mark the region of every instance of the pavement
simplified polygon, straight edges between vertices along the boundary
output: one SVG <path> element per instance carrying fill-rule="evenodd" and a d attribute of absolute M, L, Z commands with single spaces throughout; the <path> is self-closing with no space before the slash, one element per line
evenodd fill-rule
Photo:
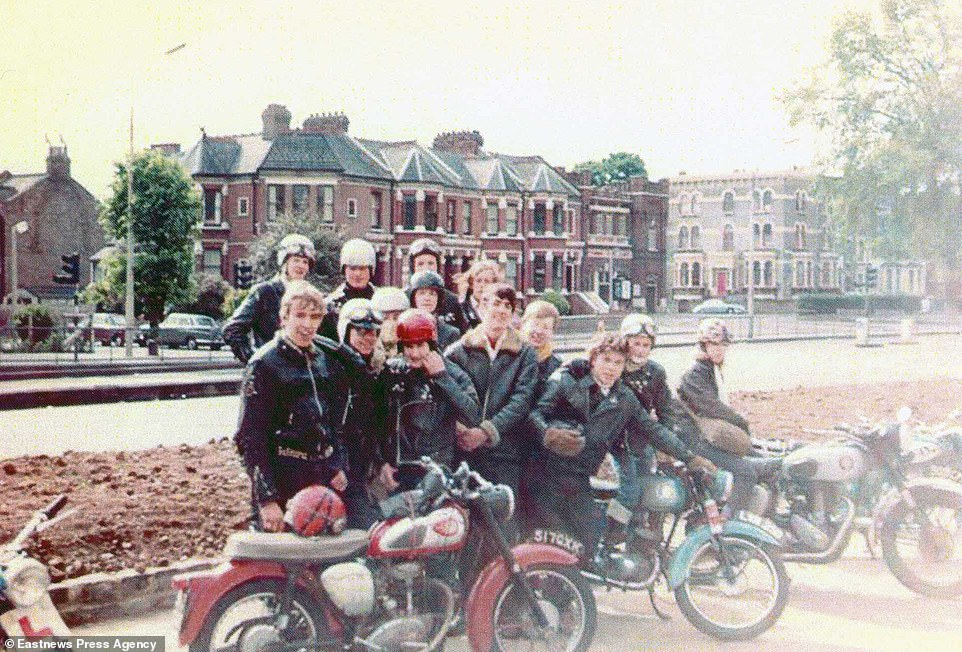
<path fill-rule="evenodd" d="M 636 652 L 640 650 L 683 650 L 687 652 L 716 652 L 721 648 L 734 652 L 764 650 L 795 652 L 842 652 L 861 650 L 904 652 L 908 650 L 962 650 L 962 620 L 958 616 L 962 600 L 936 600 L 915 595 L 898 583 L 881 560 L 868 558 L 860 539 L 856 538 L 845 557 L 831 565 L 821 566 L 788 565 L 788 571 L 792 581 L 789 602 L 779 621 L 768 631 L 753 641 L 721 644 L 694 629 L 675 606 L 673 596 L 661 587 L 656 593 L 659 606 L 672 619 L 664 622 L 653 614 L 646 594 L 595 590 L 598 609 L 598 628 L 590 651 L 595 652 Z M 77 628 L 74 633 L 84 635 L 149 635 L 166 637 L 166 652 L 180 652 L 173 612 L 161 611 L 141 617 L 106 621 Z M 449 639 L 448 651 L 468 651 L 466 638 Z"/>

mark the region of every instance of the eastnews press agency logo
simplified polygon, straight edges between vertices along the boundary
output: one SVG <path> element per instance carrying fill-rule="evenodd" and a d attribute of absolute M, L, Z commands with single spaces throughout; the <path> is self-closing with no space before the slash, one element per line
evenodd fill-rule
<path fill-rule="evenodd" d="M 164 652 L 165 640 L 163 636 L 106 636 L 86 637 L 72 636 L 70 637 L 12 637 L 5 639 L 3 643 L 5 650 L 39 652 L 49 651 L 94 652 Z"/>

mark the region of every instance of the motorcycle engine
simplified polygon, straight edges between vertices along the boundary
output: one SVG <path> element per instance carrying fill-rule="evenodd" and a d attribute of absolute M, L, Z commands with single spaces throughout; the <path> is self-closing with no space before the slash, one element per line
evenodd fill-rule
<path fill-rule="evenodd" d="M 447 627 L 454 612 L 454 597 L 450 589 L 442 582 L 423 575 L 416 576 L 411 572 L 416 568 L 423 574 L 423 568 L 417 564 L 399 564 L 385 574 L 379 574 L 378 589 L 380 608 L 376 614 L 369 632 L 358 641 L 363 648 L 388 652 L 408 652 L 415 650 L 435 649 L 438 641 L 444 642 Z"/>
<path fill-rule="evenodd" d="M 365 565 L 355 562 L 347 562 L 333 565 L 325 570 L 320 577 L 322 586 L 333 603 L 348 616 L 353 617 L 369 614 L 373 609 L 375 593 L 374 580 L 371 572 Z"/>

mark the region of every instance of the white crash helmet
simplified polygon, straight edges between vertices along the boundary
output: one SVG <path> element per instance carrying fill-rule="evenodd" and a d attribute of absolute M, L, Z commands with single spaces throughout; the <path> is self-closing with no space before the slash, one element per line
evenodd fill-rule
<path fill-rule="evenodd" d="M 381 314 L 372 308 L 370 299 L 357 298 L 346 301 L 339 311 L 337 329 L 339 339 L 343 344 L 347 337 L 347 329 L 351 326 L 371 330 L 378 330 L 382 322 Z"/>
<path fill-rule="evenodd" d="M 724 343 L 731 343 L 733 339 L 730 328 L 724 320 L 717 318 L 710 318 L 700 321 L 698 329 L 698 342 L 719 344 Z"/>
<path fill-rule="evenodd" d="M 648 315 L 638 313 L 627 315 L 621 322 L 619 331 L 621 336 L 625 338 L 638 335 L 645 335 L 650 338 L 653 347 L 654 346 L 657 333 L 657 329 L 655 323 Z"/>
<path fill-rule="evenodd" d="M 298 234 L 289 234 L 282 239 L 278 245 L 277 252 L 277 265 L 282 268 L 288 257 L 294 255 L 298 255 L 307 258 L 312 266 L 316 263 L 316 251 L 313 242 L 305 236 Z"/>
<path fill-rule="evenodd" d="M 402 312 L 410 308 L 410 302 L 407 295 L 402 289 L 394 287 L 381 287 L 376 289 L 371 299 L 372 308 L 380 313 L 395 312 Z"/>
<path fill-rule="evenodd" d="M 413 273 L 414 269 L 414 260 L 419 256 L 426 253 L 431 255 L 436 259 L 439 270 L 442 265 L 442 250 L 439 244 L 430 238 L 419 238 L 412 243 L 408 253 L 410 264 L 410 268 Z"/>
<path fill-rule="evenodd" d="M 340 266 L 342 270 L 346 266 L 365 266 L 369 267 L 373 270 L 376 264 L 376 253 L 373 246 L 367 240 L 356 238 L 347 241 L 343 245 L 340 252 Z"/>

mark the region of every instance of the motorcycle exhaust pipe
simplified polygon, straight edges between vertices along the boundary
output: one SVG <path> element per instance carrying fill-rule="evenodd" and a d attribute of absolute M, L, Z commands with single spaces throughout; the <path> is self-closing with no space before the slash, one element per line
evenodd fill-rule
<path fill-rule="evenodd" d="M 849 542 L 855 515 L 855 508 L 853 502 L 847 497 L 841 497 L 847 506 L 847 513 L 832 543 L 826 550 L 817 553 L 803 552 L 787 552 L 782 554 L 782 559 L 786 562 L 819 564 L 832 562 L 840 556 Z"/>
<path fill-rule="evenodd" d="M 455 599 L 453 591 L 447 584 L 438 580 L 431 578 L 426 578 L 434 584 L 436 589 L 439 589 L 444 596 L 447 602 L 447 606 L 445 610 L 445 616 L 444 625 L 438 629 L 438 633 L 429 641 L 427 647 L 423 649 L 428 652 L 442 649 L 447 638 L 448 632 L 454 621 L 455 609 Z"/>
<path fill-rule="evenodd" d="M 624 591 L 636 591 L 647 590 L 654 582 L 661 570 L 661 557 L 655 554 L 653 567 L 651 572 L 645 580 L 640 582 L 624 581 L 602 576 L 596 573 L 586 570 L 581 570 L 581 574 L 593 584 L 620 589 Z"/>

